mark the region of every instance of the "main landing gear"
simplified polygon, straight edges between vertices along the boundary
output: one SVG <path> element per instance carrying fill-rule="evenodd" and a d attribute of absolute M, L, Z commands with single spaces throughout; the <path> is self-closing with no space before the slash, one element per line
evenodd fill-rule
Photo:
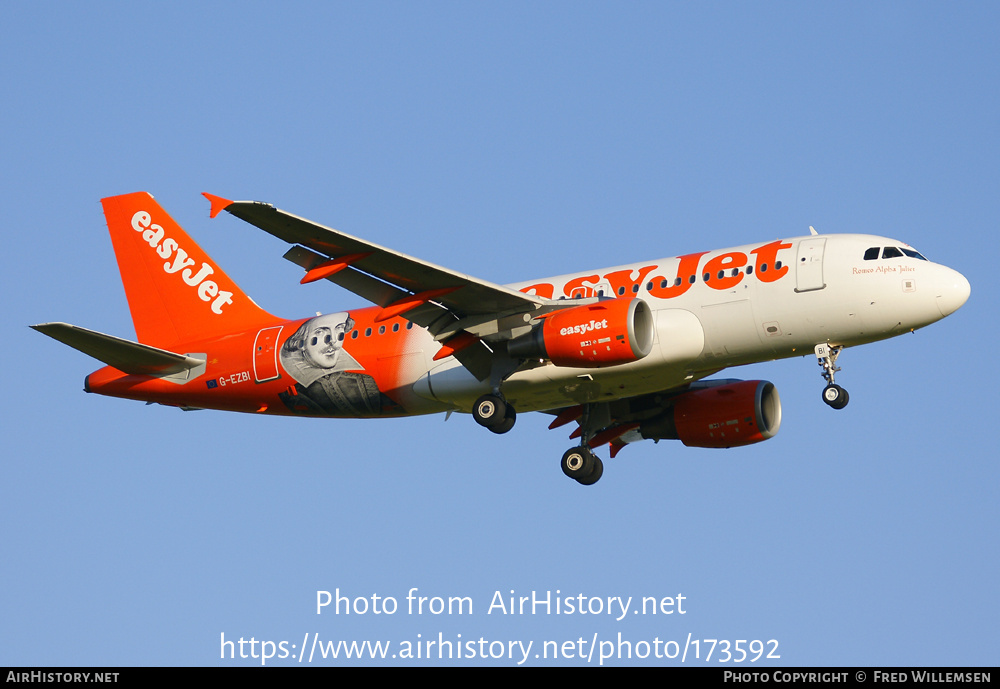
<path fill-rule="evenodd" d="M 513 406 L 507 403 L 501 395 L 487 394 L 478 398 L 473 407 L 473 415 L 477 423 L 491 431 L 498 434 L 506 433 L 512 429 L 516 420 L 516 412 Z"/>
<path fill-rule="evenodd" d="M 609 404 L 584 404 L 578 421 L 581 444 L 566 451 L 561 459 L 561 467 L 564 474 L 582 485 L 593 485 L 603 477 L 604 467 L 603 462 L 590 448 L 589 443 L 601 429 L 610 425 L 611 421 Z"/>
<path fill-rule="evenodd" d="M 835 363 L 843 346 L 832 346 L 824 342 L 815 346 L 815 354 L 819 364 L 823 369 L 823 377 L 828 382 L 822 393 L 823 402 L 835 409 L 841 409 L 848 405 L 849 399 L 849 394 L 844 388 L 835 384 L 834 377 L 835 373 L 841 370 Z"/>
<path fill-rule="evenodd" d="M 512 429 L 516 421 L 516 412 L 513 406 L 506 401 L 500 390 L 503 381 L 517 369 L 522 363 L 520 359 L 514 359 L 508 355 L 505 347 L 495 351 L 491 360 L 490 381 L 491 393 L 483 395 L 476 400 L 472 410 L 473 416 L 478 424 L 497 434 L 506 433 Z"/>
<path fill-rule="evenodd" d="M 593 485 L 602 477 L 604 469 L 602 460 L 596 456 L 587 444 L 600 428 L 606 427 L 611 421 L 607 404 L 598 405 L 585 404 L 579 421 L 581 430 L 581 445 L 570 449 L 562 456 L 561 467 L 565 475 L 583 485 Z M 497 434 L 502 434 L 511 430 L 516 420 L 516 410 L 495 387 L 492 393 L 483 395 L 477 399 L 472 408 L 472 414 L 478 424 Z"/>
<path fill-rule="evenodd" d="M 565 475 L 583 485 L 593 485 L 602 477 L 604 469 L 602 460 L 598 457 L 586 446 L 580 446 L 569 449 L 562 457 L 561 466 Z"/>

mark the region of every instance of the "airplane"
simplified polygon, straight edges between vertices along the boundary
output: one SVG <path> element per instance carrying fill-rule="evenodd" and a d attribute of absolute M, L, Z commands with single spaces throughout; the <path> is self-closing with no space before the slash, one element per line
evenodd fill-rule
<path fill-rule="evenodd" d="M 952 314 L 968 300 L 971 284 L 958 271 L 930 261 L 903 241 L 863 234 L 810 235 L 576 273 L 504 286 L 465 275 L 314 223 L 261 202 L 229 200 L 206 193 L 212 219 L 224 210 L 292 245 L 283 257 L 305 270 L 301 284 L 328 280 L 372 302 L 373 306 L 291 320 L 275 317 L 252 301 L 147 192 L 101 199 L 138 340 L 133 341 L 63 323 L 30 326 L 107 364 L 86 377 L 84 391 L 177 407 L 293 416 L 374 418 L 452 412 L 471 413 L 477 423 L 498 435 L 512 430 L 518 412 L 539 411 L 554 416 L 550 429 L 575 423 L 576 444 L 561 457 L 562 472 L 584 486 L 600 480 L 605 465 L 595 451 L 607 445 L 613 459 L 626 445 L 643 440 L 677 439 L 692 447 L 725 448 L 749 445 L 774 437 L 781 424 L 781 400 L 769 381 L 707 378 L 732 366 L 812 354 L 822 369 L 824 403 L 837 410 L 848 404 L 849 393 L 834 381 L 841 350 L 911 332 Z"/>

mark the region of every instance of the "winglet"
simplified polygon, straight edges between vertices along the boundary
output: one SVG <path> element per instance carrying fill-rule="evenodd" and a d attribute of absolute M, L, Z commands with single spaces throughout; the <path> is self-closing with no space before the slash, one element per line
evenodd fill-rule
<path fill-rule="evenodd" d="M 209 200 L 211 205 L 210 214 L 210 218 L 215 218 L 218 214 L 220 212 L 224 210 L 234 202 L 232 201 L 203 191 L 203 195 Z"/>

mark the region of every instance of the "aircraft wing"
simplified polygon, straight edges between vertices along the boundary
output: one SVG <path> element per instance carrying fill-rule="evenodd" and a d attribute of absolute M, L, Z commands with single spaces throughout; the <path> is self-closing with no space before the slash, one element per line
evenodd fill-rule
<path fill-rule="evenodd" d="M 333 259 L 348 259 L 348 265 L 325 278 L 385 308 L 405 297 L 434 293 L 431 299 L 458 318 L 481 315 L 488 316 L 535 311 L 551 301 L 460 273 L 321 225 L 278 209 L 269 204 L 249 201 L 229 201 L 206 194 L 212 204 L 212 216 L 223 210 L 295 246 L 284 257 L 309 271 Z M 407 312 L 406 318 L 426 327 L 442 312 L 424 307 Z"/>
<path fill-rule="evenodd" d="M 597 298 L 555 300 L 528 294 L 451 270 L 310 221 L 261 202 L 232 201 L 205 193 L 211 204 L 211 218 L 223 210 L 293 245 L 283 257 L 307 270 L 303 282 L 326 279 L 382 307 L 384 312 L 377 319 L 400 316 L 428 330 L 443 347 L 480 380 L 507 375 L 522 364 L 505 356 L 505 341 L 531 330 L 531 318 L 553 311 L 596 302 Z"/>

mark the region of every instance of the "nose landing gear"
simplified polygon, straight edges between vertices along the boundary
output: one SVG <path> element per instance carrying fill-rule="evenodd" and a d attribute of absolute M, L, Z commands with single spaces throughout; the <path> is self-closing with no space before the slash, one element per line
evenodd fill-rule
<path fill-rule="evenodd" d="M 835 363 L 843 346 L 832 346 L 826 343 L 822 343 L 815 346 L 815 354 L 819 364 L 823 370 L 822 376 L 828 382 L 822 393 L 823 402 L 835 409 L 843 409 L 849 403 L 849 394 L 845 389 L 835 383 L 834 377 L 836 372 L 841 370 Z"/>

